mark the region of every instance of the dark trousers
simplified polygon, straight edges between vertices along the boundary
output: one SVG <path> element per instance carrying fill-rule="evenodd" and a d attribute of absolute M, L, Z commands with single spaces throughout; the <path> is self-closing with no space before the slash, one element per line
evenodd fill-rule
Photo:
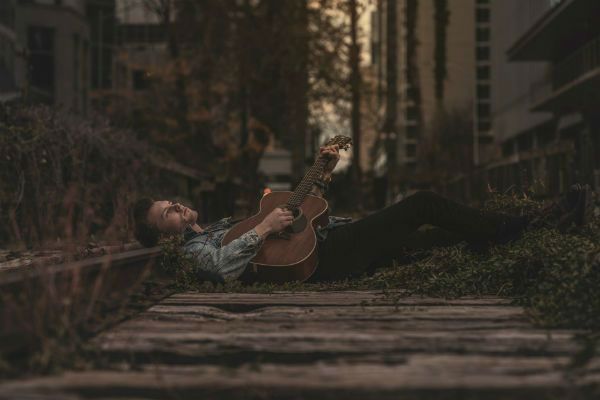
<path fill-rule="evenodd" d="M 359 275 L 372 268 L 390 263 L 392 259 L 403 256 L 405 249 L 426 249 L 436 246 L 446 246 L 456 244 L 464 240 L 473 243 L 495 243 L 509 235 L 522 230 L 527 224 L 525 217 L 515 217 L 499 213 L 487 212 L 458 203 L 430 191 L 420 191 L 392 205 L 351 223 L 335 228 L 328 232 L 327 239 L 319 245 L 319 266 L 309 281 L 334 280 Z M 418 230 L 424 223 L 438 227 L 424 231 Z"/>

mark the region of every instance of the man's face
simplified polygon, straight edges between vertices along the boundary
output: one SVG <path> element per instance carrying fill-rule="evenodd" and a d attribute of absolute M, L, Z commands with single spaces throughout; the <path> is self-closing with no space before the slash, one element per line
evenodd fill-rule
<path fill-rule="evenodd" d="M 160 232 L 171 234 L 183 232 L 186 226 L 196 224 L 198 213 L 178 203 L 174 203 L 166 200 L 161 201 L 155 201 L 148 212 L 148 221 L 156 226 Z"/>

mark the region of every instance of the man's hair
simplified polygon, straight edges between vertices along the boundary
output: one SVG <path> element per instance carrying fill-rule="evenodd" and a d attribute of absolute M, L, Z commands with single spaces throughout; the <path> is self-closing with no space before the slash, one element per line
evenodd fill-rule
<path fill-rule="evenodd" d="M 160 232 L 156 226 L 148 222 L 148 213 L 155 200 L 145 197 L 137 200 L 133 207 L 133 214 L 135 226 L 134 233 L 135 238 L 145 247 L 152 247 L 157 245 L 160 238 Z"/>

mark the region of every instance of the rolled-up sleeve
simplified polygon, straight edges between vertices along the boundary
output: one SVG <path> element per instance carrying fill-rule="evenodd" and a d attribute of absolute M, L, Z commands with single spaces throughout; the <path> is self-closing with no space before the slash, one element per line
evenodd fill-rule
<path fill-rule="evenodd" d="M 193 258 L 194 265 L 200 276 L 215 276 L 225 281 L 237 279 L 243 272 L 249 262 L 257 253 L 264 241 L 253 228 L 252 229 L 226 245 L 221 247 L 216 247 L 212 244 L 208 242 L 206 237 L 200 236 L 186 243 L 184 249 L 189 256 Z"/>

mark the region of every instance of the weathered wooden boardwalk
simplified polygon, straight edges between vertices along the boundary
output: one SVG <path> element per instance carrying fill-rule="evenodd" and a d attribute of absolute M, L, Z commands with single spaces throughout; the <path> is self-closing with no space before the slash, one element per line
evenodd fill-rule
<path fill-rule="evenodd" d="M 289 292 L 268 294 L 206 294 L 190 293 L 175 295 L 95 339 L 102 366 L 90 371 L 69 372 L 56 376 L 9 382 L 0 385 L 0 398 L 50 398 L 213 399 L 311 398 L 352 399 L 454 399 L 489 398 L 498 399 L 591 398 L 596 394 L 594 384 L 600 382 L 600 362 L 595 358 L 582 369 L 574 370 L 569 367 L 580 346 L 574 339 L 575 331 L 535 329 L 529 322 L 523 310 L 497 298 L 449 300 L 413 297 L 401 298 L 396 304 L 375 292 Z"/>

